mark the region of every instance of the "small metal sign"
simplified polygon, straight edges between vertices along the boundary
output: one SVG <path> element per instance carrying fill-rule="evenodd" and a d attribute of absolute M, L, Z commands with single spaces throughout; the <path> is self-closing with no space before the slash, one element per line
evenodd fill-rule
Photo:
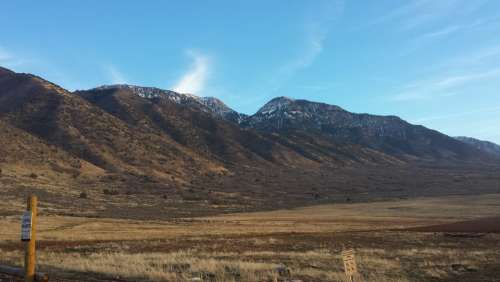
<path fill-rule="evenodd" d="M 354 275 L 358 273 L 355 258 L 354 251 L 353 249 L 343 250 L 342 254 L 346 276 L 348 276 L 351 280 L 352 281 Z"/>
<path fill-rule="evenodd" d="M 25 212 L 22 218 L 21 241 L 29 241 L 31 240 L 32 220 L 32 215 L 30 211 L 26 211 L 28 212 Z"/>

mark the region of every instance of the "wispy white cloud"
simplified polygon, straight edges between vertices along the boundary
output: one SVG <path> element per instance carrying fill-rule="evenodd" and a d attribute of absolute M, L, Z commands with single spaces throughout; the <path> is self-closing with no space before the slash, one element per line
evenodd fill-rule
<path fill-rule="evenodd" d="M 414 37 L 406 42 L 406 47 L 400 49 L 400 56 L 405 56 L 409 55 L 418 50 L 427 46 L 435 46 L 435 44 L 441 40 L 446 39 L 452 36 L 464 36 L 465 33 L 476 33 L 482 28 L 490 27 L 491 20 L 479 19 L 468 23 L 454 24 L 436 28 L 426 31 Z"/>
<path fill-rule="evenodd" d="M 0 66 L 3 66 L 9 68 L 14 68 L 22 65 L 26 63 L 26 61 L 22 58 L 21 58 L 10 51 L 0 46 Z"/>
<path fill-rule="evenodd" d="M 404 4 L 373 20 L 369 21 L 361 27 L 368 27 L 380 24 L 385 24 L 393 22 L 397 22 L 397 26 L 402 30 L 411 30 L 449 18 L 455 15 L 465 15 L 473 13 L 482 7 L 487 1 L 483 0 L 472 1 L 466 0 L 441 0 L 437 1 L 433 0 L 411 0 L 413 1 L 408 1 Z"/>
<path fill-rule="evenodd" d="M 451 120 L 456 120 L 457 118 L 469 116 L 480 114 L 485 114 L 500 113 L 500 107 L 489 107 L 487 108 L 481 108 L 469 111 L 464 111 L 452 113 L 441 115 L 439 115 L 424 117 L 413 120 L 413 122 L 418 123 L 422 123 L 431 121 L 444 120 L 453 119 Z"/>
<path fill-rule="evenodd" d="M 297 55 L 280 65 L 267 76 L 267 81 L 261 84 L 257 90 L 253 90 L 254 93 L 260 93 L 257 95 L 253 95 L 249 97 L 245 97 L 245 101 L 239 102 L 245 105 L 259 104 L 268 99 L 278 91 L 299 72 L 308 68 L 312 65 L 324 49 L 324 43 L 327 37 L 329 30 L 329 26 L 322 21 L 309 21 L 304 24 L 304 31 L 302 35 L 302 45 Z M 306 85 L 305 87 L 308 91 L 321 89 L 325 86 Z"/>
<path fill-rule="evenodd" d="M 417 1 L 410 1 L 378 17 L 367 22 L 362 25 L 357 27 L 358 28 L 368 27 L 396 20 L 404 17 L 411 13 L 418 8 L 428 2 L 427 0 L 421 0 Z"/>
<path fill-rule="evenodd" d="M 413 82 L 403 86 L 399 94 L 392 97 L 394 101 L 400 101 L 423 100 L 449 96 L 454 96 L 459 89 L 457 89 L 465 85 L 482 81 L 482 80 L 500 76 L 500 68 L 496 68 L 490 69 L 484 71 L 463 73 L 458 75 L 452 75 L 446 76 L 436 79 Z"/>
<path fill-rule="evenodd" d="M 110 83 L 115 84 L 127 84 L 127 80 L 121 71 L 118 70 L 115 66 L 110 64 L 111 65 L 107 65 L 104 67 L 109 79 Z"/>
<path fill-rule="evenodd" d="M 465 66 L 471 67 L 474 66 L 487 64 L 491 62 L 498 62 L 500 58 L 500 44 L 495 45 L 483 48 L 475 52 L 464 55 L 460 55 L 452 58 L 447 61 L 440 67 L 451 68 L 455 68 Z"/>
<path fill-rule="evenodd" d="M 468 136 L 490 141 L 496 142 L 500 144 L 500 133 L 498 129 L 498 124 L 500 124 L 500 106 L 492 106 L 490 107 L 486 107 L 472 108 L 468 110 L 456 111 L 452 111 L 448 113 L 444 113 L 417 118 L 409 119 L 412 123 L 423 124 L 432 128 L 440 128 L 447 134 L 451 136 Z"/>
<path fill-rule="evenodd" d="M 343 13 L 344 7 L 344 1 L 327 1 L 325 5 L 319 5 L 322 9 L 312 11 L 311 15 L 303 24 L 302 40 L 302 45 L 297 55 L 281 65 L 270 78 L 270 86 L 268 89 L 269 92 L 274 92 L 278 90 L 296 74 L 300 71 L 308 68 L 314 63 L 324 50 L 325 41 L 327 40 L 332 24 Z"/>
<path fill-rule="evenodd" d="M 486 26 L 490 26 L 492 21 L 488 19 L 476 19 L 476 20 L 466 23 L 448 25 L 443 27 L 436 28 L 436 29 L 425 32 L 418 36 L 414 38 L 413 42 L 422 44 L 430 41 L 434 39 L 438 39 L 454 34 L 458 33 L 462 34 L 464 32 L 474 30 L 475 32 L 479 28 Z"/>
<path fill-rule="evenodd" d="M 464 92 L 465 87 L 476 86 L 480 86 L 480 83 L 490 83 L 493 81 L 497 81 L 500 76 L 500 66 L 498 63 L 500 59 L 500 45 L 494 45 L 472 52 L 462 53 L 453 57 L 446 59 L 441 63 L 437 63 L 424 70 L 428 77 L 423 79 L 408 82 L 396 87 L 398 93 L 392 96 L 390 100 L 397 101 L 403 101 L 426 100 L 451 96 Z"/>
<path fill-rule="evenodd" d="M 207 56 L 195 51 L 189 50 L 191 51 L 187 51 L 187 55 L 192 59 L 192 64 L 188 72 L 182 76 L 172 89 L 175 91 L 181 93 L 199 94 L 204 90 L 207 79 L 210 73 L 211 60 Z"/>
<path fill-rule="evenodd" d="M 318 24 L 311 24 L 306 33 L 304 37 L 304 48 L 302 52 L 297 57 L 293 58 L 288 62 L 281 66 L 278 72 L 280 76 L 287 78 L 302 69 L 309 67 L 316 59 L 320 55 L 324 48 L 323 46 L 328 32 L 328 29 Z"/>
<path fill-rule="evenodd" d="M 451 25 L 453 26 L 449 26 L 425 33 L 418 37 L 417 40 L 430 39 L 446 36 L 461 30 L 465 27 L 464 26 L 458 25 Z"/>
<path fill-rule="evenodd" d="M 407 30 L 413 29 L 440 20 L 449 16 L 453 13 L 459 8 L 462 1 L 460 0 L 442 0 L 438 1 L 424 0 L 420 0 L 414 9 L 410 9 L 408 14 L 403 15 L 401 27 L 402 29 Z"/>

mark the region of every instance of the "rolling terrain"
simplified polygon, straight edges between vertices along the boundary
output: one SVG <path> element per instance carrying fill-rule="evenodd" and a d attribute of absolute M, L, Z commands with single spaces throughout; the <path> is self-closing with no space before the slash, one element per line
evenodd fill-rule
<path fill-rule="evenodd" d="M 351 113 L 337 106 L 281 97 L 272 100 L 251 116 L 238 113 L 216 98 L 202 97 L 149 87 L 126 85 L 110 85 L 72 93 L 35 75 L 19 73 L 0 68 L 0 126 L 3 130 L 0 139 L 2 145 L 0 188 L 7 201 L 17 201 L 29 193 L 36 192 L 44 199 L 50 213 L 135 218 L 159 218 L 214 214 L 225 212 L 264 210 L 325 203 L 371 201 L 382 199 L 455 194 L 474 194 L 500 191 L 499 156 L 426 127 L 411 124 L 397 117 Z"/>

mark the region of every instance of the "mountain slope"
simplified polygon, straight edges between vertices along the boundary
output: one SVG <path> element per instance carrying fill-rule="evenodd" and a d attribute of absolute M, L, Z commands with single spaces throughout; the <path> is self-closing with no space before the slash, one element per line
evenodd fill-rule
<path fill-rule="evenodd" d="M 83 173 L 99 174 L 102 170 L 85 161 L 81 160 L 54 146 L 47 144 L 42 140 L 22 130 L 12 126 L 0 119 L 0 164 L 2 168 L 2 174 L 5 175 L 9 170 L 26 174 L 33 173 L 37 175 L 41 173 L 47 173 L 51 171 L 56 171 L 63 174 L 72 175 L 80 175 Z"/>
<path fill-rule="evenodd" d="M 95 216 L 146 218 L 185 217 L 218 213 L 295 207 L 310 204 L 463 193 L 496 192 L 499 188 L 498 167 L 478 149 L 434 131 L 406 123 L 398 118 L 353 114 L 331 105 L 281 98 L 274 99 L 253 116 L 239 115 L 215 98 L 203 98 L 155 88 L 125 85 L 109 86 L 72 93 L 35 75 L 17 73 L 0 68 L 0 170 L 0 188 L 3 193 L 19 200 L 28 193 L 35 192 L 43 197 L 51 212 L 62 214 L 84 213 Z"/>
<path fill-rule="evenodd" d="M 496 144 L 492 142 L 481 140 L 469 137 L 461 136 L 457 136 L 459 137 L 455 137 L 455 139 L 468 144 L 480 150 L 493 155 L 500 156 L 500 145 Z"/>
<path fill-rule="evenodd" d="M 302 100 L 296 100 L 284 97 L 279 97 L 272 100 L 265 105 L 256 113 L 243 122 L 243 126 L 261 131 L 279 133 L 295 140 L 299 140 L 304 136 L 312 136 L 339 146 L 346 145 L 357 145 L 375 150 L 403 160 L 455 160 L 474 161 L 489 158 L 474 148 L 436 131 L 428 129 L 422 126 L 414 125 L 408 123 L 395 116 L 378 116 L 366 114 L 356 114 L 348 112 L 336 106 Z"/>
<path fill-rule="evenodd" d="M 166 177 L 172 174 L 186 175 L 195 172 L 197 168 L 204 170 L 218 170 L 223 168 L 220 164 L 203 158 L 178 144 L 167 136 L 161 135 L 144 127 L 133 127 L 77 96 L 57 86 L 38 77 L 27 74 L 8 73 L 4 71 L 0 76 L 0 119 L 5 121 L 34 135 L 48 143 L 62 149 L 76 157 L 87 161 L 110 172 L 127 172 L 140 175 L 162 175 Z"/>
<path fill-rule="evenodd" d="M 168 136 L 180 145 L 185 147 L 209 158 L 213 158 L 228 164 L 256 162 L 266 166 L 265 162 L 278 163 L 284 165 L 295 162 L 309 162 L 291 150 L 254 131 L 241 129 L 238 125 L 220 118 L 218 114 L 214 114 L 211 110 L 207 110 L 203 104 L 198 104 L 198 99 L 173 92 L 161 92 L 157 95 L 148 94 L 150 89 L 145 88 L 113 87 L 94 89 L 75 93 L 119 119 L 133 126 L 139 126 Z"/>

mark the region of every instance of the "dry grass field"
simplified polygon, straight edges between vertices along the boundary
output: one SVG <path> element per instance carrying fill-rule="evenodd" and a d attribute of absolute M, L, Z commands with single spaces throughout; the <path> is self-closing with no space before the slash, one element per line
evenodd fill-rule
<path fill-rule="evenodd" d="M 233 214 L 209 217 L 176 219 L 161 221 L 146 221 L 79 217 L 45 216 L 42 208 L 39 223 L 39 268 L 49 273 L 54 281 L 275 281 L 293 281 L 345 281 L 340 253 L 345 246 L 355 248 L 361 281 L 500 281 L 500 234 L 477 230 L 468 230 L 473 233 L 459 233 L 436 229 L 431 232 L 416 232 L 410 228 L 448 224 L 467 220 L 471 221 L 484 218 L 500 218 L 500 194 L 471 196 L 454 196 L 382 202 L 313 206 L 288 210 Z M 16 215 L 0 217 L 0 264 L 22 265 L 22 246 L 18 239 L 20 230 L 19 218 L 22 212 L 22 203 L 18 203 Z M 500 219 L 491 222 L 500 224 Z"/>

